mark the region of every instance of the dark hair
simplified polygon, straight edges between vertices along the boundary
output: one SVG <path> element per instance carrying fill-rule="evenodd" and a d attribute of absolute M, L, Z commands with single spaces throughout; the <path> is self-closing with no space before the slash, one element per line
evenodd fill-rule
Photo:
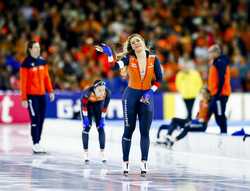
<path fill-rule="evenodd" d="M 93 86 L 95 88 L 99 86 L 100 86 L 104 85 L 105 87 L 105 82 L 104 81 L 99 79 L 100 80 L 95 80 Z"/>
<path fill-rule="evenodd" d="M 129 35 L 127 42 L 128 40 L 126 50 L 128 53 L 129 54 L 135 54 L 133 49 L 132 48 L 131 44 L 131 40 L 134 36 L 135 37 L 137 36 L 134 34 L 130 36 Z"/>
<path fill-rule="evenodd" d="M 131 41 L 132 38 L 137 37 L 139 38 L 144 42 L 145 46 L 146 46 L 144 38 L 139 34 L 138 33 L 134 33 L 128 37 L 126 42 L 125 43 L 124 47 L 124 51 L 128 53 L 128 54 L 132 54 L 134 55 L 135 53 L 133 49 L 132 50 Z M 147 50 L 147 47 L 146 48 Z"/>
<path fill-rule="evenodd" d="M 30 50 L 28 49 L 32 49 L 33 45 L 33 44 L 38 43 L 36 41 L 32 40 L 33 41 L 29 41 L 27 45 L 26 53 L 29 57 L 30 55 Z"/>

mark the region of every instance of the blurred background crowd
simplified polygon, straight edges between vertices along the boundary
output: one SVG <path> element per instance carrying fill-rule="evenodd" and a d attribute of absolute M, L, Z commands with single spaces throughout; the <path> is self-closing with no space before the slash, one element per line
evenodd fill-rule
<path fill-rule="evenodd" d="M 93 45 L 103 42 L 110 45 L 117 52 L 122 51 L 122 46 L 127 37 L 134 32 L 142 34 L 146 41 L 149 48 L 158 55 L 164 70 L 164 80 L 161 87 L 161 91 L 177 91 L 175 82 L 177 73 L 184 68 L 190 70 L 198 70 L 204 83 L 207 81 L 208 65 L 207 48 L 216 42 L 222 46 L 224 53 L 230 57 L 231 65 L 232 87 L 233 91 L 245 92 L 250 91 L 250 19 L 248 12 L 250 5 L 248 0 L 143 0 L 74 0 L 70 1 L 58 0 L 41 0 L 37 1 L 27 0 L 12 1 L 6 0 L 0 0 L 0 90 L 19 90 L 19 66 L 26 55 L 26 43 L 32 39 L 41 42 L 42 56 L 48 60 L 50 72 L 54 87 L 61 90 L 70 90 L 74 91 L 81 90 L 88 86 L 97 78 L 104 78 L 113 93 L 121 93 L 127 84 L 125 80 L 120 78 L 118 73 L 113 72 L 106 56 L 100 53 L 96 52 Z"/>

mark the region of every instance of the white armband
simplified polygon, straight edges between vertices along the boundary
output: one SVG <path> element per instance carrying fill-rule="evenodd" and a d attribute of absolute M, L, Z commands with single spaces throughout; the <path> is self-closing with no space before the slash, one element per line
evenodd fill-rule
<path fill-rule="evenodd" d="M 108 56 L 108 62 L 113 62 L 114 60 L 113 56 Z"/>
<path fill-rule="evenodd" d="M 88 116 L 88 115 L 87 111 L 82 111 L 83 116 Z"/>
<path fill-rule="evenodd" d="M 106 117 L 106 112 L 102 112 L 101 117 L 104 118 Z"/>
<path fill-rule="evenodd" d="M 155 85 L 154 84 L 151 88 L 152 91 L 153 89 L 153 92 L 157 92 L 155 91 L 159 88 Z"/>
<path fill-rule="evenodd" d="M 116 63 L 118 63 L 120 69 L 122 69 L 124 66 L 124 62 L 121 60 L 120 60 Z"/>

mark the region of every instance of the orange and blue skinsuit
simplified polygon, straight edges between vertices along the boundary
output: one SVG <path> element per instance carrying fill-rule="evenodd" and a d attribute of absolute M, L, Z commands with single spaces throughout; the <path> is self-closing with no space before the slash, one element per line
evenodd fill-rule
<path fill-rule="evenodd" d="M 93 117 L 98 131 L 99 137 L 100 150 L 105 148 L 105 138 L 104 121 L 103 121 L 105 117 L 106 111 L 110 101 L 110 93 L 109 89 L 105 88 L 105 95 L 101 97 L 97 97 L 94 92 L 94 86 L 92 86 L 87 89 L 83 91 L 81 99 L 81 113 L 83 122 L 82 141 L 84 150 L 88 149 L 89 137 L 89 132 L 92 125 L 92 119 Z"/>
<path fill-rule="evenodd" d="M 176 137 L 176 139 L 177 141 L 185 137 L 188 133 L 189 132 L 202 132 L 206 131 L 208 122 L 210 117 L 209 114 L 209 102 L 206 100 L 204 99 L 200 101 L 199 106 L 199 111 L 197 114 L 196 119 L 191 120 L 187 119 L 175 118 L 172 119 L 170 124 L 166 125 L 165 124 L 160 126 L 160 127 L 157 134 L 157 138 L 160 138 L 160 134 L 161 130 L 165 129 L 168 130 L 167 135 L 171 136 L 173 133 L 177 128 L 182 129 L 180 132 Z"/>
<path fill-rule="evenodd" d="M 49 75 L 47 62 L 41 57 L 35 58 L 28 56 L 23 62 L 20 69 L 21 93 L 21 100 L 28 100 L 28 106 L 29 114 L 31 121 L 31 133 L 33 144 L 39 143 L 41 136 L 43 124 L 45 118 L 46 104 L 46 100 L 45 96 L 46 92 L 53 92 L 51 81 Z"/>
<path fill-rule="evenodd" d="M 147 59 L 146 62 L 146 67 L 145 72 L 143 78 L 140 72 L 138 61 L 135 55 L 130 54 L 125 56 L 120 60 L 116 62 L 114 69 L 121 69 L 126 66 L 128 75 L 128 86 L 124 92 L 122 100 L 124 116 L 124 123 L 125 127 L 122 139 L 123 157 L 123 161 L 129 161 L 129 153 L 131 145 L 131 141 L 132 135 L 135 129 L 137 116 L 139 120 L 139 126 L 141 138 L 140 140 L 141 154 L 141 160 L 147 161 L 150 141 L 149 140 L 149 130 L 152 122 L 153 116 L 153 95 L 159 86 L 162 80 L 162 72 L 161 68 L 160 63 L 156 56 L 147 51 L 146 52 Z M 150 101 L 146 103 L 141 101 L 142 97 Z"/>
<path fill-rule="evenodd" d="M 215 59 L 209 69 L 208 84 L 208 88 L 211 93 L 212 99 L 209 105 L 209 113 L 210 115 L 214 113 L 216 122 L 219 126 L 221 131 L 221 133 L 227 133 L 227 119 L 225 114 L 226 106 L 229 97 L 231 93 L 230 74 L 229 59 L 224 55 L 220 55 L 219 57 Z"/>

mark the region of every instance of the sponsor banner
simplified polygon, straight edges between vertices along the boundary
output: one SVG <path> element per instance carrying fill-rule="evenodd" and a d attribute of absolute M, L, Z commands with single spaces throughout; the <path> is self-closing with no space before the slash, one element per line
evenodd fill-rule
<path fill-rule="evenodd" d="M 79 119 L 80 115 L 80 102 L 81 92 L 56 92 L 55 102 L 50 102 L 47 96 L 46 118 L 72 119 Z M 13 93 L 0 93 L 0 123 L 8 123 L 6 124 L 15 123 L 25 123 L 29 122 L 29 118 L 27 109 L 22 107 L 20 97 L 17 93 Z M 122 101 L 121 100 L 122 95 L 117 95 L 114 97 L 112 97 L 107 111 L 107 118 L 111 120 L 118 119 L 122 119 L 123 117 Z M 154 97 L 154 119 L 163 119 L 163 103 L 161 94 L 156 94 Z"/>
<path fill-rule="evenodd" d="M 50 103 L 47 96 L 47 106 L 46 117 L 50 118 L 69 119 L 79 119 L 80 103 L 81 92 L 56 92 L 56 97 L 54 102 Z M 4 123 L 8 124 L 13 123 L 25 123 L 29 122 L 29 118 L 27 109 L 22 107 L 20 97 L 18 93 L 12 92 L 0 92 L 0 123 Z M 169 93 L 162 94 L 155 94 L 154 99 L 154 119 L 164 119 L 169 120 L 174 117 L 178 117 L 185 118 L 186 114 L 186 110 L 184 102 L 179 94 Z M 233 93 L 229 98 L 226 110 L 226 114 L 228 119 L 232 121 L 243 121 L 250 120 L 250 94 L 237 93 Z M 123 117 L 122 103 L 121 100 L 122 95 L 117 95 L 113 98 L 112 96 L 107 113 L 107 118 L 111 120 L 116 119 L 122 119 Z M 199 101 L 198 97 L 194 104 L 193 113 L 193 117 L 194 119 L 198 111 Z"/>
<path fill-rule="evenodd" d="M 21 100 L 19 95 L 14 93 L 0 93 L 0 123 L 4 123 L 8 124 L 13 123 L 25 123 L 29 122 L 28 110 L 27 109 L 22 107 L 21 104 Z"/>

